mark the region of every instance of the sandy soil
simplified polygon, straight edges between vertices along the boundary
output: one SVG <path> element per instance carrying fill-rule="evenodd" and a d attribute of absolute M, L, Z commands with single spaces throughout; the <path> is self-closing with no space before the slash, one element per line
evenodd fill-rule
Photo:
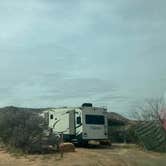
<path fill-rule="evenodd" d="M 75 153 L 65 153 L 63 159 L 60 158 L 60 154 L 38 155 L 37 155 L 15 156 L 6 152 L 1 149 L 0 152 L 0 166 L 54 166 L 106 166 L 165 166 L 166 160 L 166 154 L 162 154 L 149 152 L 144 152 L 140 150 L 133 145 L 122 145 L 116 144 L 118 145 L 113 145 L 112 148 L 101 147 L 81 148 L 77 148 Z"/>

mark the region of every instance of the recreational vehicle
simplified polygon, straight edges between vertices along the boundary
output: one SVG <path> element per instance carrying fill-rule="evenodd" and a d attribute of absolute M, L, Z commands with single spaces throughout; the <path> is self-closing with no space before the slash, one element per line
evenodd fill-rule
<path fill-rule="evenodd" d="M 107 109 L 105 108 L 97 107 L 93 107 L 92 104 L 86 103 L 81 106 L 81 107 L 70 108 L 64 107 L 66 108 L 59 108 L 51 109 L 47 110 L 47 113 L 48 125 L 50 129 L 53 133 L 63 133 L 63 137 L 65 141 L 75 142 L 80 143 L 86 143 L 90 140 L 107 140 L 108 138 L 107 117 Z"/>

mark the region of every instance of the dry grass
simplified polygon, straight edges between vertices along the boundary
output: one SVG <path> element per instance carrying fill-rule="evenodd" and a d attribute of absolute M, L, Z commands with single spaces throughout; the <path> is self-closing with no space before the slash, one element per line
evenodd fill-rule
<path fill-rule="evenodd" d="M 165 166 L 166 160 L 166 154 L 162 154 L 150 152 L 144 152 L 138 149 L 136 146 L 132 145 L 121 145 L 117 144 L 112 146 L 112 148 L 101 148 L 96 147 L 90 148 L 84 149 L 86 148 L 77 148 L 75 153 L 65 153 L 63 159 L 60 158 L 60 154 L 35 155 L 29 155 L 17 157 L 10 154 L 2 150 L 0 150 L 0 166 L 30 166 L 28 165 L 35 166 L 55 166 L 53 165 L 60 166 L 157 166 Z"/>

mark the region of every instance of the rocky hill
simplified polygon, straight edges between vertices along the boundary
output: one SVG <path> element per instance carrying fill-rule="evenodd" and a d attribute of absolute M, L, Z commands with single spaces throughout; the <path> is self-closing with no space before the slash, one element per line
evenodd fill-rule
<path fill-rule="evenodd" d="M 27 111 L 36 112 L 40 112 L 48 108 L 30 108 L 20 107 L 10 106 L 6 106 L 8 107 L 4 107 L 0 108 L 0 111 Z"/>

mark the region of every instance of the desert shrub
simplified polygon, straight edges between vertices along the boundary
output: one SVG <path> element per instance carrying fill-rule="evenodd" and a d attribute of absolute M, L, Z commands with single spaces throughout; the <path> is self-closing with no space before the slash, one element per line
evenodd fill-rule
<path fill-rule="evenodd" d="M 124 131 L 124 126 L 118 126 L 120 125 L 116 126 L 109 126 L 108 130 L 109 134 L 109 136 L 112 142 L 124 142 L 124 133 L 125 129 Z"/>
<path fill-rule="evenodd" d="M 109 126 L 108 132 L 109 130 L 109 136 L 112 142 L 127 143 L 138 143 L 138 141 L 139 141 L 137 136 L 135 132 L 135 126 L 133 125 L 129 126 L 131 125 L 116 125 L 112 126 Z"/>
<path fill-rule="evenodd" d="M 1 111 L 0 114 L 0 140 L 7 146 L 13 148 L 20 149 L 24 152 L 31 152 L 37 145 L 37 151 L 40 151 L 41 147 L 41 142 L 43 135 L 43 130 L 42 123 L 43 119 L 36 114 L 31 112 L 25 111 L 19 111 L 15 109 L 14 110 L 6 111 Z"/>
<path fill-rule="evenodd" d="M 132 143 L 140 144 L 139 143 L 139 139 L 137 135 L 136 136 L 135 127 L 137 125 L 133 125 L 129 127 L 128 128 L 126 131 L 126 136 L 127 142 Z"/>

